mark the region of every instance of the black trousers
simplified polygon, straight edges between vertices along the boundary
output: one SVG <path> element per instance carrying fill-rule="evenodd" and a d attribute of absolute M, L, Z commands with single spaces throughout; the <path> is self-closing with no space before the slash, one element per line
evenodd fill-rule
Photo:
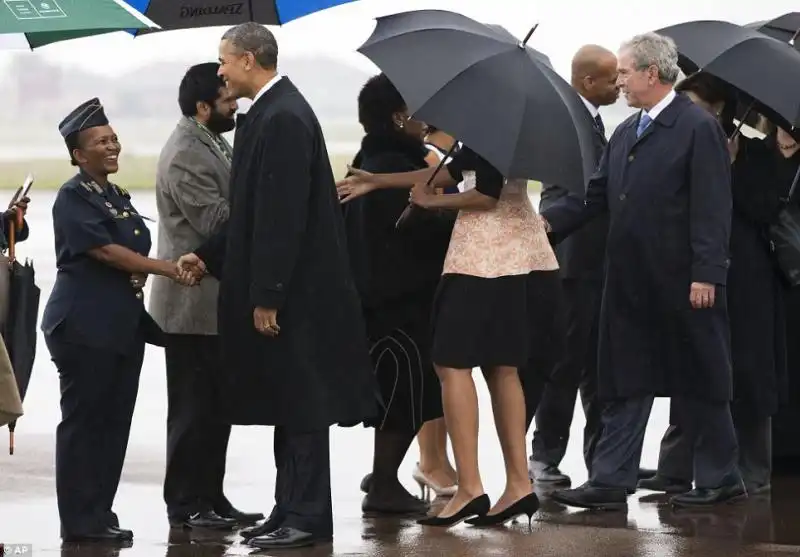
<path fill-rule="evenodd" d="M 580 394 L 586 420 L 583 439 L 584 458 L 587 468 L 591 473 L 591 464 L 601 429 L 601 405 L 597 397 L 597 340 L 602 284 L 600 280 L 562 279 L 563 309 L 566 319 L 566 354 L 556 365 L 552 373 L 552 380 L 547 382 L 544 386 L 535 416 L 536 427 L 532 442 L 532 459 L 553 466 L 559 466 L 566 453 L 578 391 Z"/>
<path fill-rule="evenodd" d="M 145 345 L 144 340 L 139 341 L 125 354 L 114 351 L 72 344 L 64 341 L 58 331 L 45 339 L 52 358 L 58 369 L 60 382 L 62 419 L 56 429 L 56 487 L 62 535 L 82 535 L 92 533 L 106 527 L 120 525 L 112 509 L 119 483 L 127 449 L 132 418 L 137 396 Z"/>
<path fill-rule="evenodd" d="M 693 448 L 693 477 L 697 488 L 716 488 L 736 483 L 741 479 L 737 468 L 738 446 L 728 402 L 715 403 L 683 398 L 672 398 L 672 404 L 680 418 L 680 424 L 684 429 Z M 603 429 L 595 451 L 590 480 L 593 485 L 631 489 L 636 488 L 645 432 L 654 399 L 652 396 L 618 400 L 606 404 L 603 410 Z"/>
<path fill-rule="evenodd" d="M 772 425 L 770 416 L 756 416 L 749 414 L 733 412 L 733 422 L 739 446 L 738 468 L 749 491 L 770 485 L 772 472 L 771 435 Z M 658 463 L 658 473 L 667 477 L 687 481 L 692 481 L 693 469 L 694 447 L 689 436 L 681 425 L 681 417 L 676 413 L 680 410 L 671 404 L 671 423 L 661 440 Z"/>
<path fill-rule="evenodd" d="M 269 520 L 277 519 L 280 526 L 291 527 L 314 535 L 321 540 L 331 538 L 333 534 L 329 433 L 329 429 L 307 432 L 296 431 L 286 427 L 277 426 L 274 433 L 274 457 L 277 470 L 275 492 L 275 506 Z"/>
<path fill-rule="evenodd" d="M 213 510 L 226 511 L 231 508 L 223 493 L 227 451 L 231 426 L 220 419 L 221 411 L 220 390 L 223 370 L 218 336 L 170 334 L 167 338 L 165 349 L 168 403 L 167 428 L 167 459 L 164 486 L 164 498 L 169 516 L 178 519 L 200 512 Z"/>

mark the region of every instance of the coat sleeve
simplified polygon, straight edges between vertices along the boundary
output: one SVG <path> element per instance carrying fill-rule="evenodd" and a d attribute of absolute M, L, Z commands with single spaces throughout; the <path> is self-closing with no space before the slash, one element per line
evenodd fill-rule
<path fill-rule="evenodd" d="M 221 224 L 220 229 L 193 252 L 205 263 L 208 273 L 219 280 L 221 280 L 223 275 L 223 269 L 226 251 L 228 227 L 229 221 L 226 221 Z"/>
<path fill-rule="evenodd" d="M 729 245 L 732 213 L 731 162 L 724 133 L 720 125 L 711 118 L 704 118 L 695 127 L 689 156 L 690 220 L 690 239 L 692 254 L 691 281 L 696 282 L 725 285 L 729 263 Z"/>
<path fill-rule="evenodd" d="M 6 218 L 0 218 L 0 230 L 4 237 L 0 244 L 8 246 L 9 240 L 9 232 L 13 223 L 13 215 Z M 16 232 L 15 239 L 15 243 L 23 242 L 29 237 L 29 227 L 27 221 L 23 217 L 22 228 Z"/>
<path fill-rule="evenodd" d="M 553 244 L 557 244 L 572 233 L 578 230 L 593 219 L 608 211 L 607 187 L 608 181 L 609 154 L 610 148 L 605 148 L 597 168 L 587 186 L 585 197 L 573 192 L 566 192 L 548 208 L 540 213 L 551 226 L 551 231 L 548 235 Z"/>
<path fill-rule="evenodd" d="M 210 166 L 204 162 L 198 154 L 197 145 L 176 154 L 166 182 L 169 194 L 178 208 L 194 230 L 204 237 L 208 237 L 214 234 L 229 217 L 230 209 L 228 201 L 223 197 L 217 177 L 211 170 Z M 198 146 L 205 149 L 203 145 Z"/>
<path fill-rule="evenodd" d="M 311 168 L 315 154 L 314 137 L 302 119 L 293 113 L 286 111 L 277 113 L 270 118 L 261 141 L 260 172 L 263 182 L 256 186 L 254 205 L 254 219 L 251 242 L 251 272 L 250 297 L 252 306 L 278 310 L 282 308 L 290 282 L 299 258 L 306 228 L 312 182 Z"/>

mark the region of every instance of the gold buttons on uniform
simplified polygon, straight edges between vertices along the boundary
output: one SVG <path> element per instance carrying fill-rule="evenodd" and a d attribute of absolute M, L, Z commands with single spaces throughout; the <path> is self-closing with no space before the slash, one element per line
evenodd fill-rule
<path fill-rule="evenodd" d="M 138 229 L 134 229 L 134 235 L 138 236 L 139 235 L 141 234 L 141 231 Z"/>
<path fill-rule="evenodd" d="M 138 290 L 135 295 L 137 299 L 141 300 L 143 298 L 143 294 L 141 290 Z"/>
<path fill-rule="evenodd" d="M 629 155 L 628 160 L 630 162 L 632 162 L 634 159 L 635 158 L 634 155 Z"/>
<path fill-rule="evenodd" d="M 125 210 L 122 214 L 122 215 L 124 218 L 128 218 L 130 215 L 130 213 L 126 211 Z"/>

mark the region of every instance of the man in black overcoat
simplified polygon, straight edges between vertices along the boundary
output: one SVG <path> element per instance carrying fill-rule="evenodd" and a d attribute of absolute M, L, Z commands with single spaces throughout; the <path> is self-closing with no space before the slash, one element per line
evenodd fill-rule
<path fill-rule="evenodd" d="M 311 107 L 290 80 L 277 72 L 278 46 L 267 27 L 248 22 L 226 32 L 220 44 L 220 75 L 235 96 L 254 100 L 250 110 L 238 120 L 231 171 L 231 211 L 226 226 L 192 254 L 181 257 L 180 264 L 186 269 L 205 270 L 220 279 L 219 328 L 225 365 L 226 412 L 233 425 L 275 425 L 276 501 L 272 514 L 263 524 L 242 532 L 252 546 L 268 549 L 306 546 L 333 537 L 329 455 L 329 426 L 351 426 L 361 423 L 376 411 L 376 392 L 359 299 L 350 271 L 342 214 L 321 128 Z"/>
<path fill-rule="evenodd" d="M 608 212 L 610 220 L 599 330 L 598 363 L 598 394 L 604 401 L 602 434 L 595 451 L 589 482 L 579 488 L 555 492 L 553 499 L 577 507 L 620 509 L 626 507 L 626 491 L 635 489 L 646 426 L 655 396 L 669 396 L 695 446 L 694 471 L 695 489 L 671 498 L 674 506 L 708 506 L 747 496 L 737 466 L 737 443 L 730 412 L 732 389 L 730 344 L 725 289 L 728 268 L 732 203 L 729 153 L 723 129 L 711 115 L 672 88 L 679 74 L 677 49 L 671 39 L 648 32 L 624 44 L 619 53 L 619 81 L 629 105 L 642 109 L 617 127 L 588 186 L 585 202 L 573 195 L 543 213 L 555 242 L 595 217 Z"/>
<path fill-rule="evenodd" d="M 563 294 L 561 308 L 566 326 L 566 349 L 552 371 L 552 379 L 544 385 L 535 415 L 536 423 L 529 466 L 530 476 L 534 481 L 555 484 L 569 484 L 571 479 L 560 471 L 559 466 L 566 452 L 577 394 L 579 389 L 586 422 L 583 434 L 584 460 L 589 471 L 601 428 L 600 404 L 596 395 L 596 378 L 597 326 L 599 317 L 605 247 L 608 230 L 608 216 L 603 215 L 555 246 Z M 614 53 L 598 45 L 584 45 L 573 56 L 571 82 L 594 122 L 594 166 L 598 163 L 607 143 L 606 132 L 598 107 L 614 104 L 618 97 L 617 74 L 617 59 Z M 586 194 L 583 188 L 571 190 L 561 184 L 543 184 L 539 211 L 545 211 L 570 192 L 582 197 Z M 527 402 L 535 403 L 536 394 L 527 385 L 534 382 L 529 373 L 525 382 Z"/>

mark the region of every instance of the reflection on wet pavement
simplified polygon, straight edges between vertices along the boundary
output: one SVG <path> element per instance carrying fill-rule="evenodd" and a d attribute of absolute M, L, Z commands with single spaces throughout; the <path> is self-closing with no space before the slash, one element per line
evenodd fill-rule
<path fill-rule="evenodd" d="M 472 557 L 534 555 L 560 557 L 604 555 L 626 557 L 673 557 L 695 555 L 705 557 L 738 557 L 800 553 L 800 502 L 800 480 L 776 479 L 771 498 L 763 496 L 708 512 L 670 510 L 666 496 L 643 491 L 630 498 L 628 513 L 571 510 L 549 500 L 545 489 L 538 489 L 543 502 L 530 530 L 525 522 L 498 529 L 476 529 L 464 524 L 447 531 L 422 527 L 407 519 L 361 519 L 359 483 L 371 464 L 372 431 L 362 428 L 333 430 L 331 443 L 335 533 L 334 543 L 308 549 L 268 553 L 248 548 L 236 533 L 170 530 L 161 493 L 165 458 L 166 390 L 162 350 L 148 347 L 127 458 L 115 506 L 123 528 L 133 529 L 135 538 L 129 548 L 81 544 L 60 544 L 53 472 L 54 431 L 59 419 L 58 377 L 40 337 L 35 369 L 25 404 L 26 413 L 17 426 L 17 454 L 10 456 L 4 450 L 5 430 L 0 428 L 0 539 L 9 551 L 16 544 L 33 544 L 33 555 L 81 557 L 213 557 L 251 555 L 344 556 L 403 557 L 455 556 Z M 274 485 L 271 428 L 239 427 L 231 435 L 226 482 L 227 497 L 241 510 L 270 513 Z M 19 247 L 19 256 L 34 258 L 44 306 L 54 278 L 53 241 L 49 213 L 53 197 L 38 193 L 30 208 L 31 240 Z M 487 491 L 494 499 L 503 489 L 503 469 L 490 411 L 481 412 L 480 459 Z M 668 420 L 668 401 L 659 399 L 655 404 L 645 443 L 643 466 L 655 465 L 659 442 Z M 577 486 L 586 479 L 580 446 L 584 419 L 577 409 L 572 428 L 573 437 L 562 468 Z M 133 197 L 140 212 L 151 217 L 156 213 L 151 193 L 136 192 Z M 401 470 L 401 480 L 411 489 L 410 471 L 417 457 L 414 445 Z M 480 385 L 480 408 L 489 409 L 488 392 Z M 150 225 L 155 240 L 156 226 Z"/>

